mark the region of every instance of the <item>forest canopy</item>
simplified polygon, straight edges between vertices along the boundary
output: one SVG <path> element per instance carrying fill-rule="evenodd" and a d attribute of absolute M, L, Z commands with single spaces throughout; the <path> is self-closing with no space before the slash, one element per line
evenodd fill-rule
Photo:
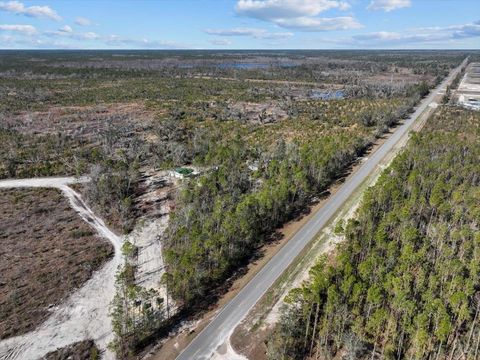
<path fill-rule="evenodd" d="M 480 233 L 479 229 L 480 213 L 480 114 L 453 108 L 442 108 L 427 124 L 421 133 L 413 136 L 407 148 L 383 174 L 375 186 L 366 193 L 355 220 L 350 221 L 345 230 L 346 241 L 334 256 L 323 258 L 310 270 L 310 280 L 300 288 L 292 290 L 287 298 L 281 319 L 268 343 L 269 359 L 332 359 L 340 356 L 346 359 L 478 359 L 480 355 Z"/>

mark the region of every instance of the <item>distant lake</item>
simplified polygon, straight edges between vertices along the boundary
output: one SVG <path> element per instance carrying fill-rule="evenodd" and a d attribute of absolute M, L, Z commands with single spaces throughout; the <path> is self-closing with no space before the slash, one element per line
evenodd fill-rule
<path fill-rule="evenodd" d="M 331 91 L 315 90 L 311 90 L 308 95 L 311 99 L 328 100 L 339 100 L 344 98 L 345 94 L 343 90 Z"/>

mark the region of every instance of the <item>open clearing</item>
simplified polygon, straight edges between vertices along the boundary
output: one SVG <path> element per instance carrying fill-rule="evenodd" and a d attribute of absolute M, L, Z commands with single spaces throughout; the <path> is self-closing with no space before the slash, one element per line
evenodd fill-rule
<path fill-rule="evenodd" d="M 44 276 L 52 285 L 57 276 L 58 281 L 54 283 L 55 289 L 63 292 L 56 301 L 46 300 L 45 314 L 22 331 L 10 332 L 0 343 L 0 359 L 35 359 L 45 354 L 48 359 L 65 359 L 72 354 L 87 353 L 93 347 L 84 347 L 86 342 L 95 341 L 95 349 L 105 352 L 104 359 L 113 358 L 113 354 L 105 349 L 112 336 L 109 314 L 109 306 L 114 294 L 114 279 L 116 271 L 121 262 L 120 248 L 122 239 L 109 230 L 105 223 L 92 212 L 81 198 L 69 185 L 88 182 L 89 178 L 53 177 L 47 178 L 0 180 L 0 192 L 4 195 L 0 203 L 7 217 L 0 222 L 0 229 L 9 229 L 10 233 L 3 231 L 6 239 L 12 238 L 14 246 L 19 237 L 14 235 L 22 234 L 22 246 L 14 249 L 3 248 L 18 268 L 15 274 L 21 272 L 26 279 L 32 270 L 25 269 L 26 261 L 18 260 L 22 254 L 49 256 L 50 264 L 44 259 L 41 264 L 45 270 Z M 168 202 L 161 206 L 161 218 L 138 227 L 128 238 L 139 246 L 138 281 L 143 286 L 162 291 L 158 280 L 164 270 L 158 237 L 166 225 L 168 218 Z M 92 240 L 85 246 L 99 259 L 105 253 L 103 261 L 112 255 L 114 249 L 115 256 L 101 268 L 101 261 L 94 267 L 81 260 L 87 250 L 77 247 L 88 239 Z M 13 316 L 18 313 L 31 321 L 31 315 L 26 302 L 21 307 L 13 302 L 5 315 Z M 69 271 L 78 278 L 83 273 L 82 281 L 78 280 L 70 288 L 63 284 Z M 149 199 L 162 192 L 150 184 L 145 191 Z M 49 247 L 37 250 L 39 238 L 46 238 Z M 11 279 L 2 279 L 1 285 L 12 284 Z M 30 290 L 22 288 L 28 295 Z M 62 259 L 62 266 L 56 264 Z M 143 209 L 147 215 L 149 209 Z"/>
<path fill-rule="evenodd" d="M 0 181 L 0 188 L 25 187 L 50 187 L 60 189 L 73 210 L 87 223 L 103 238 L 108 239 L 114 248 L 114 257 L 98 270 L 94 272 L 92 276 L 83 286 L 73 293 L 57 307 L 53 307 L 49 317 L 32 331 L 19 336 L 11 337 L 0 341 L 0 359 L 19 359 L 35 359 L 59 348 L 87 339 L 93 339 L 100 350 L 105 351 L 108 343 L 112 338 L 112 333 L 110 321 L 108 314 L 108 308 L 114 294 L 114 276 L 121 259 L 120 251 L 121 239 L 107 228 L 104 222 L 93 213 L 83 201 L 78 193 L 68 186 L 68 184 L 85 181 L 85 179 L 63 178 L 45 178 L 41 179 L 23 179 Z M 104 359 L 113 358 L 113 353 L 106 351 Z"/>
<path fill-rule="evenodd" d="M 0 267 L 0 302 L 1 306 L 0 319 L 0 335 L 2 339 L 30 331 L 47 318 L 53 308 L 75 289 L 81 286 L 113 253 L 112 245 L 96 235 L 93 229 L 84 222 L 70 206 L 58 189 L 1 189 L 0 194 L 0 206 L 2 214 L 0 221 L 1 262 Z"/>
<path fill-rule="evenodd" d="M 465 71 L 465 74 L 456 92 L 456 97 L 458 98 L 458 102 L 463 106 L 469 109 L 476 110 L 480 110 L 480 63 L 476 62 L 469 64 Z"/>

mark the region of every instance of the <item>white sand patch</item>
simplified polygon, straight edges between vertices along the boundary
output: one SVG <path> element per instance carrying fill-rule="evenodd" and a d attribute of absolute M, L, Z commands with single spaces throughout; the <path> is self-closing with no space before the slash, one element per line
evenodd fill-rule
<path fill-rule="evenodd" d="M 340 243 L 344 241 L 344 237 L 334 233 L 333 228 L 342 218 L 345 223 L 350 219 L 354 217 L 356 211 L 360 204 L 359 200 L 355 205 L 351 207 L 345 215 L 342 214 L 335 219 L 330 226 L 325 229 L 320 236 L 327 236 L 329 240 L 323 243 L 319 248 L 316 255 L 308 263 L 304 265 L 305 270 L 313 267 L 320 256 L 332 252 L 335 247 Z M 310 275 L 309 271 L 301 271 L 294 279 L 284 290 L 279 299 L 272 308 L 266 317 L 265 320 L 264 326 L 271 326 L 278 322 L 281 314 L 281 308 L 284 303 L 284 299 L 292 289 L 300 287 L 305 282 L 309 279 Z"/>
<path fill-rule="evenodd" d="M 108 262 L 89 279 L 81 288 L 76 291 L 62 304 L 53 310 L 52 315 L 35 330 L 26 334 L 0 341 L 0 358 L 7 360 L 19 359 L 24 360 L 37 359 L 49 352 L 76 342 L 88 339 L 93 339 L 100 350 L 105 350 L 104 359 L 115 359 L 114 354 L 107 350 L 107 345 L 112 339 L 111 322 L 108 313 L 109 306 L 115 292 L 114 283 L 115 273 L 121 261 L 121 254 L 120 250 L 122 239 L 109 230 L 102 219 L 98 218 L 75 191 L 66 185 L 77 182 L 71 178 L 46 178 L 42 179 L 10 180 L 0 182 L 0 187 L 52 187 L 59 188 L 68 199 L 72 208 L 76 210 L 82 218 L 94 228 L 100 236 L 108 239 L 114 247 L 115 251 L 114 258 Z"/>
<path fill-rule="evenodd" d="M 42 178 L 18 179 L 9 179 L 0 181 L 0 188 L 17 188 L 40 187 L 49 187 L 60 188 L 61 186 L 79 183 L 84 183 L 90 181 L 89 177 L 74 178 L 76 177 L 46 177 Z"/>
<path fill-rule="evenodd" d="M 144 288 L 157 290 L 162 298 L 166 298 L 166 287 L 160 283 L 162 277 L 165 272 L 165 266 L 163 260 L 162 253 L 161 236 L 168 225 L 168 213 L 155 220 L 147 220 L 141 225 L 137 226 L 127 239 L 138 248 L 138 253 L 136 263 L 136 283 Z"/>
<path fill-rule="evenodd" d="M 226 341 L 216 349 L 216 350 L 210 358 L 212 360 L 249 360 L 245 356 L 241 355 L 236 352 L 235 351 L 231 345 L 230 340 L 230 336 L 228 336 Z"/>

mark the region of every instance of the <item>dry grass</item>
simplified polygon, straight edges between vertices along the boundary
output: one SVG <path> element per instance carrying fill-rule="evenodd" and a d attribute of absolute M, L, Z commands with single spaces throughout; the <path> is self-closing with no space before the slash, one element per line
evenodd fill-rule
<path fill-rule="evenodd" d="M 50 308 L 58 303 L 91 277 L 92 273 L 102 265 L 114 252 L 110 243 L 98 237 L 90 227 L 70 207 L 67 201 L 57 189 L 37 189 L 19 190 L 0 190 L 0 211 L 3 215 L 0 219 L 0 309 L 0 338 L 5 338 L 31 331 L 48 317 Z"/>
<path fill-rule="evenodd" d="M 145 109 L 144 105 L 140 103 L 118 103 L 113 105 L 108 104 L 91 106 L 68 106 L 62 107 L 54 106 L 45 111 L 23 111 L 8 117 L 4 120 L 4 126 L 28 135 L 47 134 L 55 135 L 60 134 L 73 137 L 79 140 L 90 141 L 98 137 L 101 132 L 107 130 L 109 125 L 117 127 L 130 127 L 132 131 L 140 131 L 146 126 L 150 125 L 153 120 L 153 114 Z"/>
<path fill-rule="evenodd" d="M 95 360 L 100 359 L 101 356 L 99 351 L 92 340 L 84 340 L 56 350 L 48 353 L 41 360 Z"/>

